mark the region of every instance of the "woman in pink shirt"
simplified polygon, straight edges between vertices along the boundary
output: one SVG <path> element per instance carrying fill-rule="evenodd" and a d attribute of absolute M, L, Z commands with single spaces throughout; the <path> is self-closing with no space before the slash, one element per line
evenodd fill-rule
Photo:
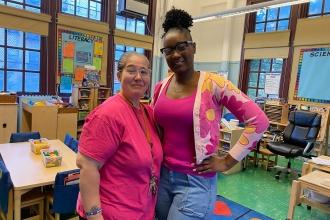
<path fill-rule="evenodd" d="M 194 55 L 196 51 L 196 45 L 193 41 L 189 29 L 192 25 L 192 18 L 187 12 L 174 8 L 166 14 L 163 26 L 165 34 L 163 36 L 164 46 L 161 50 L 172 73 L 158 85 L 156 85 L 153 103 L 154 107 L 155 120 L 163 131 L 163 146 L 164 156 L 156 212 L 157 220 L 194 220 L 211 219 L 216 198 L 216 172 L 222 172 L 228 170 L 245 157 L 255 146 L 268 126 L 268 120 L 264 113 L 255 103 L 239 90 L 229 81 L 218 75 L 201 71 L 195 71 L 194 66 Z M 246 125 L 242 136 L 225 157 L 218 157 L 216 153 L 219 137 L 219 126 L 223 107 L 225 107 Z"/>
<path fill-rule="evenodd" d="M 140 99 L 144 95 L 150 84 L 150 75 L 149 62 L 145 56 L 134 52 L 123 54 L 118 64 L 118 78 L 121 82 L 122 88 L 120 93 L 108 99 L 90 113 L 84 125 L 79 142 L 79 151 L 77 157 L 77 165 L 80 169 L 80 191 L 77 204 L 77 211 L 81 219 L 94 219 L 117 220 L 125 219 L 146 220 L 153 220 L 156 201 L 157 188 L 162 158 L 162 148 L 154 124 L 153 116 L 150 107 L 141 104 Z"/>

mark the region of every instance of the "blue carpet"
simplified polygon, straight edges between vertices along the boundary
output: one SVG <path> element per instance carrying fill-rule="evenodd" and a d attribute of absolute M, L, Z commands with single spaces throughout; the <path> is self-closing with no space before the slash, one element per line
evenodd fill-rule
<path fill-rule="evenodd" d="M 212 219 L 213 220 L 272 220 L 272 219 L 260 213 L 250 209 L 237 203 L 225 198 L 221 196 L 217 196 L 217 200 L 216 205 L 214 211 L 214 215 Z"/>

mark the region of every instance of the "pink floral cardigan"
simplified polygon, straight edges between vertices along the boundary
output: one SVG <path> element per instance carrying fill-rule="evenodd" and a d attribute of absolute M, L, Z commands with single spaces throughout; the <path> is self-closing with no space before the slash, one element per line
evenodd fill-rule
<path fill-rule="evenodd" d="M 199 164 L 206 158 L 215 153 L 218 146 L 221 115 L 224 107 L 225 107 L 241 121 L 245 123 L 245 128 L 239 140 L 231 149 L 229 153 L 232 157 L 238 161 L 241 161 L 255 146 L 269 125 L 269 121 L 263 111 L 249 98 L 237 88 L 229 81 L 218 75 L 206 72 L 201 72 L 198 84 L 196 96 L 194 104 L 193 115 L 195 149 L 196 157 L 196 163 Z M 156 86 L 152 105 L 157 105 L 157 98 L 169 80 L 174 75 L 171 75 L 158 84 Z"/>

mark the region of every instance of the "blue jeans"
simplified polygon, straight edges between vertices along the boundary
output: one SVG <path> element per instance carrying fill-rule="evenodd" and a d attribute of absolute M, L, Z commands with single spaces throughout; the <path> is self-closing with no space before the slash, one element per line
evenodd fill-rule
<path fill-rule="evenodd" d="M 160 184 L 156 209 L 156 216 L 158 220 L 206 220 L 211 219 L 216 199 L 216 183 L 217 177 L 205 177 L 181 173 L 169 170 L 169 169 L 163 166 L 161 172 Z"/>

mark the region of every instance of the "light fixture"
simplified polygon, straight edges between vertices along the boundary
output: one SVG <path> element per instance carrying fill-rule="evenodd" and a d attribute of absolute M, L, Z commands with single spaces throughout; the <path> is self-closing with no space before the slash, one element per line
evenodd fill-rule
<path fill-rule="evenodd" d="M 193 19 L 194 23 L 198 22 L 202 22 L 216 19 L 221 18 L 240 15 L 259 11 L 260 10 L 264 10 L 272 8 L 276 8 L 281 7 L 288 6 L 305 3 L 312 1 L 310 0 L 271 0 L 273 1 L 269 1 L 256 4 L 248 5 L 243 7 L 235 8 L 223 11 L 217 13 L 213 13 L 208 15 L 194 17 Z"/>

